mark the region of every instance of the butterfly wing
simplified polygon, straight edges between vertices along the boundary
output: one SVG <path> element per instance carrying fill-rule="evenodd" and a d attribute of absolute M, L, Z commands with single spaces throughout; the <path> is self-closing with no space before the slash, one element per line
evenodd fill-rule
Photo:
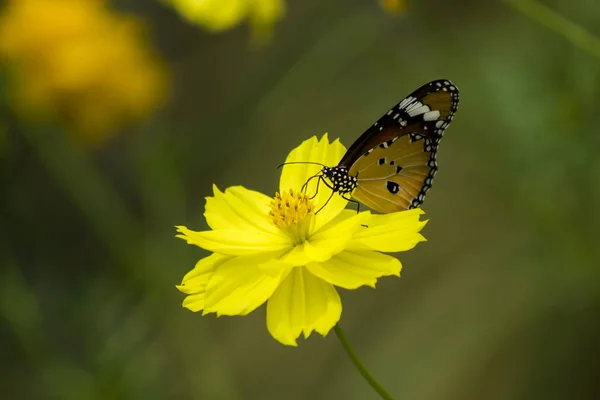
<path fill-rule="evenodd" d="M 435 153 L 437 149 L 429 138 L 418 131 L 419 125 L 414 125 L 407 131 L 412 133 L 399 135 L 386 143 L 386 147 L 378 146 L 373 149 L 367 154 L 359 158 L 353 165 L 349 173 L 353 176 L 357 176 L 357 187 L 353 193 L 354 198 L 375 210 L 384 213 L 388 213 L 417 207 L 423 200 L 431 185 L 432 180 L 437 170 L 435 159 Z"/>
<path fill-rule="evenodd" d="M 431 185 L 434 176 L 437 171 L 436 154 L 442 136 L 457 110 L 459 98 L 458 89 L 449 80 L 437 80 L 422 86 L 395 106 L 383 116 L 352 145 L 339 163 L 349 169 L 349 175 L 357 177 L 357 187 L 353 193 L 353 197 L 376 211 L 386 213 L 419 207 Z"/>

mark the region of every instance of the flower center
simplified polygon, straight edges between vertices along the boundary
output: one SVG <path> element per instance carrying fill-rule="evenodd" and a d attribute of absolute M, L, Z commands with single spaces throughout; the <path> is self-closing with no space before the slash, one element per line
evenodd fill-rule
<path fill-rule="evenodd" d="M 274 198 L 271 202 L 271 207 L 269 215 L 276 226 L 288 232 L 297 244 L 305 240 L 310 224 L 311 218 L 314 214 L 315 206 L 308 196 L 299 192 L 290 189 L 289 191 L 281 194 L 277 192 Z"/>

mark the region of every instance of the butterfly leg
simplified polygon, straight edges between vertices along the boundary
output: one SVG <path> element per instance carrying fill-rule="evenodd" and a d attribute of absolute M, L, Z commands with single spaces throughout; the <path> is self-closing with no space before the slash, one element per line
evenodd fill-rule
<path fill-rule="evenodd" d="M 323 178 L 320 175 L 318 178 L 316 189 L 314 195 L 309 198 L 309 200 L 311 200 L 315 198 L 317 196 L 319 188 L 320 183 Z"/>
<path fill-rule="evenodd" d="M 356 204 L 357 206 L 357 214 L 360 213 L 360 202 L 357 201 L 351 198 L 348 198 L 342 195 L 343 198 L 348 201 Z M 368 228 L 368 225 L 362 224 L 360 225 L 366 228 Z"/>
<path fill-rule="evenodd" d="M 315 213 L 315 215 L 323 209 L 329 202 L 335 193 L 333 190 L 331 194 L 323 206 L 320 207 Z"/>
<path fill-rule="evenodd" d="M 312 180 L 315 178 L 321 178 L 320 174 L 316 174 L 316 175 L 310 177 L 303 185 L 301 189 L 301 191 L 304 195 L 306 191 L 311 180 Z M 318 182 L 317 184 L 317 189 L 315 193 L 315 197 L 318 190 Z M 320 182 L 320 179 L 319 180 Z M 311 198 L 312 200 L 312 197 Z"/>
<path fill-rule="evenodd" d="M 342 199 L 343 198 L 348 201 L 356 204 L 357 206 L 357 215 L 360 211 L 360 202 L 357 201 L 351 198 L 345 197 L 347 196 L 342 195 Z"/>

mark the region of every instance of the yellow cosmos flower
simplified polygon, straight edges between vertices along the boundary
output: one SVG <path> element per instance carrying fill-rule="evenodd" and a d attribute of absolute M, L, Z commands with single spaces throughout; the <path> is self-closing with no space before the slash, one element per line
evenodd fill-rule
<path fill-rule="evenodd" d="M 88 142 L 98 143 L 127 123 L 143 118 L 159 106 L 166 92 L 167 82 L 166 74 L 159 60 L 154 56 L 143 35 L 142 27 L 136 19 L 111 13 L 102 0 L 8 0 L 0 16 L 0 59 L 10 67 L 12 104 L 21 116 L 34 119 L 51 120 L 65 124 L 74 134 Z"/>
<path fill-rule="evenodd" d="M 369 211 L 359 212 L 345 208 L 347 201 L 335 194 L 326 206 L 315 214 L 325 203 L 332 192 L 322 185 L 313 199 L 300 191 L 307 179 L 319 172 L 319 165 L 285 165 L 281 174 L 279 191 L 273 198 L 240 186 L 232 187 L 222 192 L 214 186 L 214 196 L 207 198 L 205 216 L 211 230 L 196 232 L 182 226 L 178 226 L 179 237 L 213 253 L 196 264 L 195 268 L 186 275 L 178 289 L 188 295 L 182 304 L 190 310 L 221 315 L 246 315 L 267 301 L 267 327 L 272 336 L 281 343 L 295 346 L 299 334 L 308 337 L 313 330 L 325 336 L 340 319 L 342 306 L 336 287 L 350 289 L 366 286 L 374 287 L 378 278 L 391 275 L 399 276 L 401 265 L 399 259 L 381 252 L 396 252 L 409 250 L 425 238 L 419 233 L 427 221 L 420 221 L 421 210 L 417 209 L 383 215 L 373 215 Z M 337 140 L 330 144 L 326 134 L 320 141 L 314 136 L 289 153 L 286 162 L 308 161 L 334 166 L 345 152 L 344 146 Z M 307 193 L 315 193 L 316 186 L 309 186 Z"/>
<path fill-rule="evenodd" d="M 262 39 L 266 38 L 270 33 L 274 24 L 283 16 L 285 9 L 285 5 L 283 0 L 164 0 L 169 3 L 183 16 L 192 23 L 196 23 L 213 32 L 218 32 L 233 28 L 247 18 L 250 22 L 255 38 Z"/>

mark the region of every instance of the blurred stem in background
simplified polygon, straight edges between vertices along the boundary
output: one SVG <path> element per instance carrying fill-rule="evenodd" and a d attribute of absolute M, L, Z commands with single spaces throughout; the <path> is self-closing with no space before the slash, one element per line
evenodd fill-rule
<path fill-rule="evenodd" d="M 108 245 L 114 257 L 124 265 L 132 266 L 137 252 L 131 251 L 140 236 L 139 225 L 115 191 L 85 154 L 85 150 L 79 147 L 66 135 L 48 128 L 22 127 L 21 133 L 33 147 L 46 167 L 73 199 L 84 214 L 91 227 L 101 240 Z"/>
<path fill-rule="evenodd" d="M 600 59 L 600 39 L 596 37 L 580 26 L 540 3 L 530 0 L 502 0 L 507 4 L 534 20 L 554 31 L 565 38 L 573 45 L 583 51 L 599 59 Z"/>
<path fill-rule="evenodd" d="M 335 325 L 334 330 L 346 353 L 354 365 L 367 382 L 380 396 L 383 400 L 393 400 L 393 398 L 374 377 L 364 365 L 348 341 L 339 323 Z"/>
<path fill-rule="evenodd" d="M 39 365 L 44 357 L 44 336 L 40 327 L 40 312 L 38 302 L 34 293 L 28 286 L 23 278 L 19 266 L 5 253 L 2 260 L 2 274 L 0 280 L 0 313 L 8 324 L 25 352 L 29 362 L 34 365 Z"/>
<path fill-rule="evenodd" d="M 140 289 L 153 297 L 152 308 L 161 308 L 156 299 L 164 298 L 165 292 L 172 290 L 172 286 L 164 283 L 170 270 L 166 267 L 175 256 L 173 249 L 164 244 L 171 243 L 164 236 L 164 225 L 172 223 L 171 210 L 182 219 L 185 212 L 183 188 L 164 136 L 148 137 L 139 148 L 135 158 L 139 167 L 138 176 L 142 191 L 145 218 L 141 221 L 132 213 L 114 188 L 91 159 L 88 150 L 77 145 L 75 139 L 55 129 L 25 126 L 21 128 L 21 133 L 34 149 L 45 166 L 82 212 L 91 229 L 101 241 L 107 245 L 116 264 L 115 270 L 124 274 L 122 281 Z M 78 396 L 83 392 L 88 393 L 94 385 L 101 385 L 101 378 L 90 378 L 76 365 L 66 360 L 56 360 L 57 355 L 38 337 L 43 338 L 42 330 L 35 327 L 42 323 L 33 291 L 28 289 L 26 281 L 19 273 L 20 268 L 14 267 L 14 273 L 8 270 L 6 279 L 2 279 L 11 290 L 2 290 L 0 298 L 0 311 L 11 324 L 16 335 L 30 355 L 38 357 L 29 360 L 42 374 L 43 383 L 47 386 L 56 380 L 56 373 L 82 378 L 71 386 L 73 398 L 92 398 Z M 211 365 L 209 374 L 186 376 L 191 390 L 199 395 L 210 393 L 226 393 L 229 399 L 238 398 L 226 366 L 221 361 L 223 357 L 219 348 L 214 347 L 210 349 L 203 349 L 202 359 Z M 123 328 L 115 329 L 110 333 L 113 338 L 126 336 L 131 333 L 126 329 L 128 325 L 145 326 L 142 322 L 148 305 L 141 305 L 138 310 L 125 317 L 120 324 Z M 178 324 L 172 323 L 163 328 L 166 335 L 176 337 L 187 332 L 178 332 Z M 210 333 L 196 330 L 196 340 L 211 343 Z M 47 390 L 56 394 L 70 386 L 52 384 Z M 22 305 L 16 308 L 11 304 L 17 297 Z M 61 364 L 61 370 L 57 372 L 49 366 Z M 186 343 L 181 337 L 173 342 Z M 161 225 L 154 229 L 152 222 Z M 95 375 L 101 375 L 101 366 Z"/>

